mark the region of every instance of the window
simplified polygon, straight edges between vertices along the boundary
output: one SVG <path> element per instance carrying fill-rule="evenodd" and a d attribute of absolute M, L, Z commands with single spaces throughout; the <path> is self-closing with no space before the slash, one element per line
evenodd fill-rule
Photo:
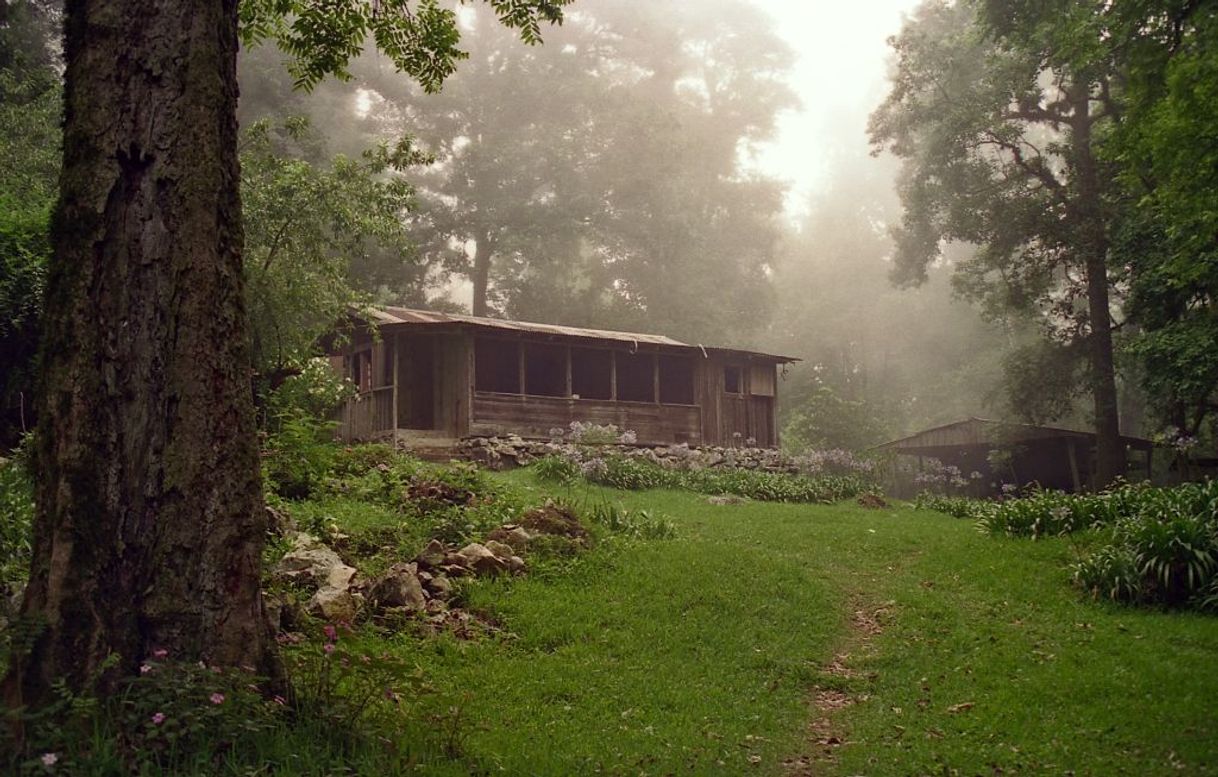
<path fill-rule="evenodd" d="M 381 386 L 392 386 L 395 381 L 395 352 L 392 343 L 387 343 L 383 346 L 382 367 L 382 375 Z"/>
<path fill-rule="evenodd" d="M 612 362 L 613 353 L 609 350 L 580 348 L 572 348 L 571 353 L 572 395 L 582 399 L 611 400 Z"/>
<path fill-rule="evenodd" d="M 372 370 L 372 350 L 368 348 L 353 353 L 350 358 L 350 380 L 360 392 L 367 392 L 371 390 Z"/>
<path fill-rule="evenodd" d="M 567 378 L 566 348 L 562 346 L 536 344 L 530 343 L 525 346 L 525 393 L 529 395 L 563 397 L 567 395 Z"/>
<path fill-rule="evenodd" d="M 630 354 L 626 352 L 617 352 L 616 357 L 617 387 L 617 397 L 618 401 L 655 402 L 655 357 L 650 354 Z"/>
<path fill-rule="evenodd" d="M 660 356 L 659 362 L 660 402 L 668 404 L 683 404 L 690 405 L 694 404 L 694 361 L 688 357 L 672 356 Z"/>
<path fill-rule="evenodd" d="M 513 341 L 485 338 L 475 338 L 475 390 L 480 391 L 503 393 L 521 393 L 519 369 L 519 344 Z"/>
<path fill-rule="evenodd" d="M 725 393 L 738 394 L 743 394 L 743 382 L 742 369 L 737 366 L 728 366 L 724 368 L 724 389 Z"/>

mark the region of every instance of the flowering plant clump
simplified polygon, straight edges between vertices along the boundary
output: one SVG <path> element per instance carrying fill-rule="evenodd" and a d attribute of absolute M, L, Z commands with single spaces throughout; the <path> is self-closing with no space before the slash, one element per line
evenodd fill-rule
<path fill-rule="evenodd" d="M 698 449 L 683 443 L 662 448 L 650 448 L 576 445 L 552 440 L 547 447 L 547 454 L 532 465 L 542 479 L 571 486 L 577 479 L 621 489 L 679 488 L 714 495 L 734 494 L 760 500 L 795 502 L 831 502 L 856 496 L 869 486 L 874 463 L 842 451 L 821 453 L 793 459 L 774 449 Z"/>

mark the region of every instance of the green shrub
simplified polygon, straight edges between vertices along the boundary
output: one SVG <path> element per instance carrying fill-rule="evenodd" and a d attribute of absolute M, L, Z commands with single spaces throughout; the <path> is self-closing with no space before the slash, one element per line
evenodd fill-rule
<path fill-rule="evenodd" d="M 263 469 L 265 482 L 276 494 L 291 499 L 304 499 L 314 494 L 332 470 L 338 448 L 332 441 L 334 425 L 300 410 L 286 410 L 278 416 L 275 431 L 267 436 L 263 450 Z"/>
<path fill-rule="evenodd" d="M 654 540 L 675 538 L 677 534 L 676 526 L 672 521 L 658 516 L 645 509 L 633 510 L 605 501 L 593 505 L 589 512 L 590 519 L 611 532 L 624 535 L 632 538 Z"/>
<path fill-rule="evenodd" d="M 1104 598 L 1120 602 L 1137 602 L 1142 596 L 1141 576 L 1139 572 L 1135 553 L 1127 547 L 1116 545 L 1106 545 L 1077 564 L 1074 570 L 1074 578 L 1077 584 L 1094 598 Z"/>
<path fill-rule="evenodd" d="M 540 458 L 531 464 L 532 469 L 541 480 L 566 486 L 571 485 L 578 481 L 581 473 L 579 465 L 570 459 L 556 455 L 550 455 Z"/>
<path fill-rule="evenodd" d="M 25 578 L 31 551 L 31 534 L 34 511 L 34 495 L 32 479 L 26 465 L 28 443 L 23 443 L 23 447 L 14 458 L 0 465 L 0 585 Z"/>
<path fill-rule="evenodd" d="M 965 497 L 955 497 L 938 494 L 928 491 L 923 491 L 916 496 L 914 502 L 915 509 L 937 511 L 956 518 L 965 519 L 980 520 L 986 503 Z"/>

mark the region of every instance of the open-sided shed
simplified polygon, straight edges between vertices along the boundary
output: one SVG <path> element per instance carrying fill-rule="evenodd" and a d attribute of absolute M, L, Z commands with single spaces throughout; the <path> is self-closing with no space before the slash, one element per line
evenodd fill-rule
<path fill-rule="evenodd" d="M 502 320 L 388 307 L 354 319 L 345 345 L 331 349 L 330 362 L 356 385 L 360 394 L 341 410 L 339 434 L 345 439 L 394 438 L 416 444 L 442 444 L 467 437 L 513 435 L 545 439 L 552 429 L 576 421 L 607 424 L 634 431 L 640 444 L 740 445 L 777 446 L 776 407 L 779 366 L 796 359 L 750 351 L 685 344 L 662 335 L 631 333 Z"/>
<path fill-rule="evenodd" d="M 964 478 L 975 472 L 983 474 L 983 486 L 993 483 L 1011 483 L 1017 486 L 1035 483 L 1043 487 L 1068 491 L 1081 491 L 1090 488 L 1094 481 L 1095 434 L 1090 432 L 1020 423 L 971 418 L 929 429 L 880 445 L 877 449 L 923 460 L 934 459 L 946 466 L 957 467 Z M 1143 438 L 1122 436 L 1127 452 L 1139 454 L 1128 456 L 1131 471 L 1149 477 L 1153 443 Z"/>

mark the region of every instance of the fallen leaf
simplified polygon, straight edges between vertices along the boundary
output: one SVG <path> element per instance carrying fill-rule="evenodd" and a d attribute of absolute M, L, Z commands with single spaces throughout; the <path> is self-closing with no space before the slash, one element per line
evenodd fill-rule
<path fill-rule="evenodd" d="M 953 714 L 971 709 L 975 706 L 975 702 L 969 701 L 949 706 L 946 712 Z"/>

